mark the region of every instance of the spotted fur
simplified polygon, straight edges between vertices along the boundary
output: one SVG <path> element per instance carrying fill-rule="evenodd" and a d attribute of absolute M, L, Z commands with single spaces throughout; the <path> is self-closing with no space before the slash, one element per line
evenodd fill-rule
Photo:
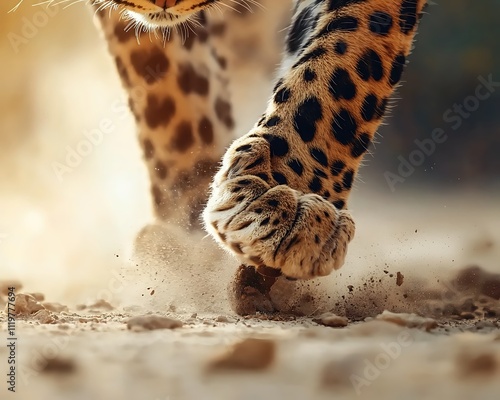
<path fill-rule="evenodd" d="M 130 98 L 130 106 L 139 127 L 139 137 L 151 176 L 153 197 L 157 214 L 161 219 L 174 219 L 195 227 L 204 204 L 203 220 L 206 228 L 218 243 L 247 265 L 271 267 L 292 278 L 306 279 L 326 275 L 342 266 L 348 245 L 354 234 L 354 222 L 346 210 L 348 198 L 362 158 L 369 147 L 384 115 L 390 97 L 401 79 L 425 0 L 262 0 L 265 9 L 250 13 L 254 1 L 218 0 L 113 0 L 119 11 L 125 11 L 133 21 L 120 20 L 115 13 L 108 17 L 103 1 L 95 1 L 117 68 Z M 232 94 L 240 83 L 237 71 L 253 63 L 261 75 L 269 74 L 279 59 L 279 27 L 288 14 L 289 24 L 283 59 L 266 110 L 249 130 L 241 121 L 248 91 L 237 98 Z M 192 34 L 186 36 L 172 31 L 178 21 L 193 19 Z M 234 8 L 221 15 L 207 11 L 225 5 Z M 239 137 L 226 150 L 220 167 L 219 158 L 235 136 Z"/>

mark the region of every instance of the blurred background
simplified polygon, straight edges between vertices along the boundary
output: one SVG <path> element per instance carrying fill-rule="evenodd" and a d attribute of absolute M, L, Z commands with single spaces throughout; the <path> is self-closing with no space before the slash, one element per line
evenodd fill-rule
<path fill-rule="evenodd" d="M 54 7 L 34 6 L 35 0 L 25 0 L 16 12 L 7 13 L 18 1 L 8 0 L 0 2 L 0 49 L 1 69 L 0 118 L 0 277 L 15 277 L 21 279 L 26 288 L 46 288 L 49 284 L 55 298 L 66 297 L 83 300 L 86 296 L 96 297 L 96 285 L 105 285 L 122 267 L 121 263 L 136 234 L 151 217 L 149 193 L 146 170 L 142 163 L 132 118 L 123 110 L 126 101 L 105 44 L 94 24 L 92 12 L 82 3 L 62 2 Z M 78 148 L 80 143 L 103 123 L 107 127 L 102 140 L 90 149 Z M 74 155 L 76 149 L 86 155 L 80 158 Z"/>
<path fill-rule="evenodd" d="M 105 45 L 93 23 L 91 12 L 80 2 L 66 7 L 64 2 L 51 9 L 31 6 L 32 1 L 26 0 L 15 13 L 7 13 L 17 0 L 3 0 L 0 5 L 0 277 L 20 278 L 29 288 L 41 290 L 50 285 L 53 298 L 79 301 L 95 294 L 96 288 L 119 270 L 130 255 L 130 246 L 137 231 L 152 219 L 147 175 L 135 137 L 132 117 L 122 110 L 126 102 Z M 500 0 L 469 1 L 463 0 L 441 0 L 432 4 L 422 22 L 420 33 L 394 107 L 366 161 L 352 197 L 352 206 L 358 225 L 357 240 L 350 256 L 372 266 L 396 262 L 416 267 L 421 263 L 435 267 L 480 262 L 487 268 L 498 268 L 500 213 L 500 36 Z M 75 157 L 73 152 L 90 131 L 98 128 L 103 121 L 111 121 L 103 139 L 83 157 Z"/>
<path fill-rule="evenodd" d="M 385 121 L 391 125 L 379 130 L 384 139 L 377 148 L 374 165 L 390 172 L 399 166 L 398 155 L 406 157 L 416 148 L 415 139 L 423 140 L 431 137 L 434 129 L 443 129 L 448 139 L 437 146 L 435 152 L 428 156 L 412 177 L 412 184 L 434 185 L 452 187 L 462 190 L 484 189 L 489 190 L 500 187 L 500 158 L 496 152 L 500 143 L 500 53 L 500 24 L 495 20 L 500 11 L 500 0 L 473 2 L 465 0 L 431 1 L 421 25 L 415 48 L 410 59 L 410 67 L 405 71 L 403 87 L 399 91 L 399 100 L 391 118 Z M 475 100 L 477 87 L 489 78 L 496 82 L 496 87 L 489 90 L 479 90 L 488 98 Z"/>

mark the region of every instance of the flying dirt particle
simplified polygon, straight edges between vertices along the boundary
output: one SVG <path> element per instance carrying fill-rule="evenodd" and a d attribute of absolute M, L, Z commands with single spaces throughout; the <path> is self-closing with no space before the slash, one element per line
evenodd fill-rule
<path fill-rule="evenodd" d="M 401 272 L 397 272 L 396 281 L 397 286 L 401 286 L 403 284 L 404 280 L 404 276 Z"/>
<path fill-rule="evenodd" d="M 146 316 L 140 316 L 131 318 L 127 322 L 127 327 L 129 330 L 136 331 L 156 330 L 161 329 L 174 329 L 182 327 L 183 323 L 180 321 L 166 317 L 150 315 Z"/>
<path fill-rule="evenodd" d="M 415 233 L 419 232 L 418 231 L 418 229 L 415 229 Z"/>
<path fill-rule="evenodd" d="M 266 339 L 248 338 L 235 344 L 228 349 L 209 363 L 208 367 L 213 370 L 222 369 L 259 370 L 263 370 L 269 367 L 275 359 L 276 349 L 276 345 L 274 341 Z"/>
<path fill-rule="evenodd" d="M 18 294 L 16 297 L 15 311 L 16 315 L 28 315 L 44 309 L 43 305 L 38 302 L 33 296 L 26 294 Z"/>
<path fill-rule="evenodd" d="M 352 285 L 348 285 L 347 287 L 350 293 L 353 292 L 354 288 L 354 286 Z"/>
<path fill-rule="evenodd" d="M 435 319 L 422 317 L 416 314 L 394 313 L 385 310 L 383 313 L 376 316 L 376 320 L 380 320 L 409 328 L 414 328 L 423 329 L 427 332 L 439 326 Z"/>
<path fill-rule="evenodd" d="M 69 374 L 74 372 L 76 370 L 76 366 L 75 362 L 71 359 L 62 357 L 51 358 L 46 360 L 46 363 L 41 371 L 44 373 Z"/>
<path fill-rule="evenodd" d="M 152 297 L 155 293 L 155 290 L 153 290 L 155 289 L 151 290 L 150 294 Z"/>
<path fill-rule="evenodd" d="M 335 328 L 339 328 L 346 327 L 348 324 L 348 319 L 344 317 L 331 313 L 328 312 L 321 315 L 317 318 L 313 319 L 313 321 L 319 324 Z"/>

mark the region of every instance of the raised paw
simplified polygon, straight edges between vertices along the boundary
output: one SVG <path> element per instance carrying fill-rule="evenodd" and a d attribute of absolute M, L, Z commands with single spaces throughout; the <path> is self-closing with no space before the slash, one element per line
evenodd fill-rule
<path fill-rule="evenodd" d="M 283 275 L 290 278 L 305 279 L 328 275 L 333 269 L 338 269 L 343 265 L 348 243 L 353 237 L 355 229 L 353 221 L 348 212 L 336 209 L 332 204 L 317 194 L 304 194 L 285 185 L 270 186 L 260 175 L 266 175 L 269 150 L 264 152 L 257 138 L 257 146 L 248 146 L 237 143 L 247 154 L 242 156 L 236 152 L 228 170 L 221 170 L 215 180 L 210 198 L 204 213 L 206 228 L 222 246 L 231 252 L 244 264 L 258 267 L 265 266 L 280 270 Z"/>

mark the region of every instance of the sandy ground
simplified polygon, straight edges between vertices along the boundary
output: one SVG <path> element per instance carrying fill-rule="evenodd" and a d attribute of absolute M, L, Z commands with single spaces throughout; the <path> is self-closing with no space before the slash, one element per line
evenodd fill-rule
<path fill-rule="evenodd" d="M 53 303 L 50 293 L 34 293 L 33 297 L 21 295 L 37 290 L 33 287 L 22 289 L 18 282 L 17 351 L 17 397 L 24 399 L 252 399 L 258 398 L 309 399 L 345 398 L 392 399 L 411 398 L 498 399 L 500 384 L 500 269 L 490 267 L 498 262 L 498 237 L 495 231 L 495 202 L 482 210 L 490 218 L 464 217 L 460 224 L 449 216 L 441 220 L 431 212 L 426 225 L 394 206 L 391 211 L 397 222 L 387 223 L 377 237 L 374 229 L 386 216 L 360 218 L 358 234 L 341 274 L 303 284 L 277 281 L 274 300 L 286 311 L 271 315 L 237 316 L 230 310 L 226 288 L 237 265 L 209 245 L 202 251 L 206 261 L 193 251 L 196 245 L 173 241 L 174 228 L 153 231 L 164 247 L 162 256 L 152 237 L 137 246 L 137 255 L 124 264 L 109 282 L 104 282 L 95 299 L 85 304 Z M 456 228 L 475 223 L 474 233 Z M 6 314 L 2 311 L 0 318 L 3 333 L 6 327 Z M 1 346 L 0 359 L 7 358 L 7 348 Z M 448 212 L 455 212 L 453 201 L 448 199 Z M 429 318 L 422 318 L 404 312 L 416 312 Z M 474 266 L 473 260 L 482 262 L 482 268 Z M 315 314 L 307 317 L 297 315 L 305 312 Z M 398 312 L 389 315 L 384 309 Z M 7 372 L 2 362 L 2 374 Z"/>
<path fill-rule="evenodd" d="M 19 324 L 22 333 L 19 380 L 16 398 L 29 399 L 245 399 L 265 398 L 303 399 L 316 398 L 418 398 L 497 399 L 500 386 L 500 333 L 483 329 L 459 327 L 456 334 L 426 332 L 419 329 L 410 329 L 385 322 L 374 321 L 350 325 L 343 329 L 321 327 L 307 319 L 284 322 L 275 322 L 229 317 L 184 317 L 185 325 L 180 329 L 142 332 L 127 331 L 123 314 L 107 314 L 103 316 L 87 316 L 89 322 L 82 323 L 72 316 L 66 317 L 67 323 L 49 325 Z M 244 343 L 247 337 L 262 339 L 247 344 L 251 349 L 231 347 L 236 343 Z M 236 353 L 248 352 L 240 362 Z"/>
<path fill-rule="evenodd" d="M 500 388 L 500 332 L 498 328 L 498 317 L 465 322 L 416 320 L 413 328 L 405 327 L 407 317 L 403 316 L 401 322 L 393 316 L 387 321 L 352 322 L 341 328 L 320 325 L 309 318 L 292 318 L 281 321 L 270 321 L 265 318 L 242 318 L 229 315 L 181 315 L 171 312 L 161 314 L 184 322 L 178 329 L 138 330 L 137 326 L 127 329 L 130 313 L 93 310 L 86 312 L 64 312 L 49 317 L 38 315 L 39 321 L 18 321 L 18 379 L 15 397 L 25 399 L 241 399 L 269 398 L 300 399 L 352 398 L 389 399 L 414 398 L 497 399 Z M 6 348 L 2 347 L 0 357 L 6 358 Z"/>

